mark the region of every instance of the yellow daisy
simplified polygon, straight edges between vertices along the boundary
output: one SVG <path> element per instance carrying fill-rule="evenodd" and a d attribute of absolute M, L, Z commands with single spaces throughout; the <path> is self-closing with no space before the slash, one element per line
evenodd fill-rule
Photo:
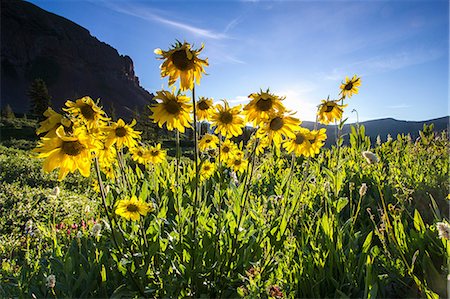
<path fill-rule="evenodd" d="M 211 177 L 214 173 L 216 169 L 216 165 L 215 164 L 210 162 L 207 160 L 201 164 L 200 173 L 200 180 L 203 181 Z"/>
<path fill-rule="evenodd" d="M 56 112 L 50 107 L 42 114 L 47 118 L 44 121 L 40 122 L 40 127 L 36 131 L 37 135 L 47 132 L 47 134 L 43 137 L 50 138 L 56 137 L 56 130 L 59 126 L 63 125 L 67 133 L 71 132 L 73 124 L 68 118 Z"/>
<path fill-rule="evenodd" d="M 295 136 L 286 140 L 283 144 L 283 147 L 290 153 L 294 152 L 295 155 L 298 156 L 302 155 L 307 157 L 314 153 L 311 144 L 310 139 L 315 138 L 311 134 L 310 130 L 306 128 L 300 127 L 295 131 Z"/>
<path fill-rule="evenodd" d="M 227 161 L 233 157 L 235 152 L 238 150 L 237 145 L 231 141 L 229 140 L 225 140 L 222 144 L 220 148 L 220 159 L 223 161 Z"/>
<path fill-rule="evenodd" d="M 115 143 L 119 149 L 120 148 L 125 145 L 129 148 L 134 148 L 137 144 L 137 139 L 140 139 L 140 135 L 142 132 L 135 131 L 132 127 L 136 125 L 136 120 L 133 119 L 132 123 L 130 125 L 126 125 L 122 119 L 119 119 L 118 121 L 111 124 L 112 125 L 104 130 L 108 133 L 107 134 L 105 142 L 106 147 L 110 147 Z"/>
<path fill-rule="evenodd" d="M 311 131 L 310 138 L 309 140 L 311 144 L 311 147 L 313 151 L 312 158 L 315 154 L 319 154 L 320 150 L 324 145 L 324 143 L 327 137 L 325 128 L 320 128 L 322 129 Z"/>
<path fill-rule="evenodd" d="M 317 113 L 318 117 L 318 121 L 323 124 L 328 124 L 335 121 L 340 120 L 342 117 L 343 112 L 343 108 L 347 106 L 348 105 L 340 105 L 335 101 L 326 100 L 322 100 L 322 104 L 320 105 Z"/>
<path fill-rule="evenodd" d="M 268 119 L 263 122 L 257 132 L 257 137 L 262 139 L 267 138 L 269 141 L 269 145 L 272 141 L 277 146 L 281 145 L 283 138 L 295 138 L 294 130 L 296 130 L 298 126 L 301 122 L 300 120 L 282 112 L 272 114 Z"/>
<path fill-rule="evenodd" d="M 198 144 L 200 150 L 203 151 L 210 149 L 214 149 L 217 148 L 217 143 L 218 145 L 219 140 L 217 136 L 212 134 L 205 134 L 201 139 Z"/>
<path fill-rule="evenodd" d="M 38 158 L 45 158 L 43 169 L 46 172 L 50 172 L 57 168 L 60 168 L 58 179 L 61 180 L 70 172 L 71 174 L 77 170 L 85 177 L 89 177 L 90 173 L 92 155 L 91 152 L 97 148 L 97 144 L 91 139 L 81 127 L 75 129 L 72 135 L 68 136 L 61 125 L 56 131 L 56 136 L 52 138 L 41 138 L 41 141 L 38 146 L 34 151 L 39 153 Z"/>
<path fill-rule="evenodd" d="M 84 97 L 73 102 L 69 100 L 64 104 L 69 108 L 64 108 L 63 110 L 69 113 L 85 124 L 89 127 L 95 127 L 101 125 L 101 122 L 104 122 L 108 120 L 105 115 L 105 112 L 98 106 L 96 104 L 88 95 Z"/>
<path fill-rule="evenodd" d="M 162 101 L 162 102 L 149 109 L 154 113 L 151 117 L 155 123 L 157 123 L 162 128 L 163 124 L 166 124 L 168 130 L 173 131 L 171 130 L 176 129 L 184 134 L 185 128 L 190 127 L 190 122 L 193 120 L 190 114 L 192 111 L 192 105 L 188 103 L 190 101 L 189 97 L 180 94 L 176 95 L 169 91 L 163 90 L 157 92 L 157 94 L 154 98 Z"/>
<path fill-rule="evenodd" d="M 145 217 L 149 211 L 150 213 L 153 209 L 153 205 L 144 202 L 144 201 L 139 200 L 134 194 L 131 198 L 119 200 L 116 207 L 115 212 L 118 215 L 125 218 L 126 220 L 130 220 L 135 221 L 139 220 L 141 215 Z"/>
<path fill-rule="evenodd" d="M 166 150 L 161 149 L 161 144 L 157 144 L 156 146 L 151 146 L 148 150 L 148 155 L 147 157 L 148 161 L 149 161 L 154 164 L 159 164 L 163 162 L 166 158 Z"/>
<path fill-rule="evenodd" d="M 131 152 L 133 161 L 135 161 L 140 164 L 147 164 L 148 162 L 148 149 L 145 147 L 141 146 L 137 146 L 137 147 L 130 149 L 130 154 Z"/>
<path fill-rule="evenodd" d="M 354 75 L 352 79 L 350 79 L 347 77 L 346 76 L 345 82 L 340 85 L 341 92 L 340 92 L 343 96 L 344 97 L 350 97 L 354 94 L 357 94 L 358 92 L 358 88 L 361 84 L 361 78 Z"/>
<path fill-rule="evenodd" d="M 203 97 L 199 97 L 199 99 L 196 104 L 196 108 L 197 118 L 198 121 L 205 120 L 209 120 L 212 113 L 214 109 L 213 105 L 213 101 L 214 100 Z"/>
<path fill-rule="evenodd" d="M 242 157 L 233 156 L 232 158 L 227 161 L 227 165 L 235 172 L 241 172 L 241 173 L 245 171 L 247 167 L 248 163 L 248 161 Z"/>
<path fill-rule="evenodd" d="M 268 89 L 267 92 L 253 93 L 248 96 L 252 99 L 243 109 L 246 115 L 248 122 L 253 122 L 256 126 L 264 120 L 268 119 L 269 115 L 277 112 L 281 112 L 285 111 L 285 108 L 281 101 L 285 99 L 270 93 Z"/>
<path fill-rule="evenodd" d="M 216 127 L 215 132 L 216 134 L 220 133 L 223 136 L 227 138 L 236 137 L 242 134 L 244 126 L 244 119 L 240 115 L 241 105 L 236 106 L 232 108 L 229 107 L 228 102 L 224 100 L 224 105 L 216 104 L 216 110 L 213 114 L 211 118 L 212 124 Z"/>
<path fill-rule="evenodd" d="M 199 53 L 203 50 L 204 46 L 196 50 L 192 49 L 190 44 L 185 42 L 182 44 L 178 41 L 172 48 L 167 51 L 164 51 L 160 49 L 155 49 L 154 53 L 162 56 L 158 59 L 164 59 L 164 61 L 160 67 L 161 71 L 161 77 L 169 76 L 169 86 L 173 85 L 180 77 L 180 90 L 192 89 L 194 86 L 194 81 L 199 86 L 202 73 L 205 73 L 204 66 L 208 66 L 208 59 L 202 59 L 198 58 Z"/>

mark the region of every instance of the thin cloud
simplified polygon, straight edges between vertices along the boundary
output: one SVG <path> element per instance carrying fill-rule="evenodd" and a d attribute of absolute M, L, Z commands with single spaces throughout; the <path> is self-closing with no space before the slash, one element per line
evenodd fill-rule
<path fill-rule="evenodd" d="M 410 108 L 413 106 L 406 104 L 397 104 L 399 105 L 395 105 L 387 106 L 388 109 L 405 109 Z"/>
<path fill-rule="evenodd" d="M 217 32 L 210 30 L 198 27 L 193 26 L 189 24 L 176 21 L 165 18 L 155 13 L 155 10 L 145 7 L 134 5 L 129 5 L 125 8 L 123 5 L 119 6 L 114 3 L 110 2 L 102 2 L 106 7 L 117 12 L 129 15 L 153 22 L 157 22 L 168 26 L 183 30 L 190 33 L 194 35 L 217 40 L 228 38 L 226 34 Z"/>

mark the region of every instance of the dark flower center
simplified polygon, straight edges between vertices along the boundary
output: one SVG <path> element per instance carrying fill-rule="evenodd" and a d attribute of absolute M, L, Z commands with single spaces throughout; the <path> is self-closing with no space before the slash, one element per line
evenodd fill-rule
<path fill-rule="evenodd" d="M 154 150 L 152 150 L 151 153 L 152 156 L 154 157 L 158 156 L 159 152 L 160 151 Z"/>
<path fill-rule="evenodd" d="M 226 111 L 220 114 L 220 118 L 219 118 L 221 123 L 226 124 L 230 124 L 231 122 L 232 124 L 233 116 L 230 112 Z"/>
<path fill-rule="evenodd" d="M 298 144 L 302 144 L 305 140 L 304 135 L 300 133 L 299 132 L 296 136 L 295 143 Z"/>
<path fill-rule="evenodd" d="M 205 143 L 209 143 L 212 142 L 212 139 L 208 139 L 210 138 L 206 139 L 205 138 Z"/>
<path fill-rule="evenodd" d="M 259 111 L 269 111 L 272 107 L 272 99 L 266 99 L 262 98 L 257 101 L 256 106 Z"/>
<path fill-rule="evenodd" d="M 239 158 L 238 160 L 234 160 L 234 164 L 235 166 L 239 166 L 243 163 L 242 162 Z"/>
<path fill-rule="evenodd" d="M 123 127 L 119 127 L 115 129 L 115 135 L 118 137 L 123 137 L 127 135 L 127 130 Z"/>
<path fill-rule="evenodd" d="M 138 151 L 137 154 L 137 155 L 142 157 L 143 156 L 143 152 L 142 151 Z"/>
<path fill-rule="evenodd" d="M 328 113 L 332 111 L 334 109 L 335 105 L 331 105 L 333 104 L 329 105 L 326 105 L 326 109 L 325 112 Z"/>
<path fill-rule="evenodd" d="M 181 109 L 181 106 L 179 102 L 175 100 L 170 100 L 164 104 L 165 109 L 169 114 L 173 114 L 175 115 L 179 113 Z"/>
<path fill-rule="evenodd" d="M 86 104 L 84 104 L 80 109 L 82 116 L 88 120 L 94 120 L 96 112 L 93 109 L 90 105 Z"/>
<path fill-rule="evenodd" d="M 137 205 L 133 204 L 128 204 L 127 207 L 127 211 L 130 212 L 137 212 L 139 211 L 139 207 Z"/>
<path fill-rule="evenodd" d="M 269 125 L 271 130 L 276 131 L 282 128 L 284 124 L 283 119 L 280 117 L 275 117 L 275 118 L 271 120 L 270 125 Z"/>
<path fill-rule="evenodd" d="M 186 50 L 185 49 L 181 49 L 176 51 L 171 55 L 171 57 L 172 61 L 176 68 L 182 71 L 186 71 L 191 69 L 195 66 L 193 60 L 189 60 L 186 54 Z"/>
<path fill-rule="evenodd" d="M 230 150 L 231 149 L 227 146 L 225 146 L 222 148 L 222 152 L 224 153 L 228 153 Z"/>
<path fill-rule="evenodd" d="M 353 87 L 353 82 L 350 82 L 346 84 L 344 88 L 346 90 L 351 90 Z"/>
<path fill-rule="evenodd" d="M 80 154 L 85 147 L 78 141 L 63 141 L 62 147 L 62 151 L 66 154 L 70 156 L 76 156 Z"/>
<path fill-rule="evenodd" d="M 201 110 L 208 110 L 210 107 L 206 101 L 200 101 L 198 104 L 198 109 Z"/>
<path fill-rule="evenodd" d="M 212 168 L 208 165 L 205 165 L 204 168 L 205 171 L 208 171 Z"/>

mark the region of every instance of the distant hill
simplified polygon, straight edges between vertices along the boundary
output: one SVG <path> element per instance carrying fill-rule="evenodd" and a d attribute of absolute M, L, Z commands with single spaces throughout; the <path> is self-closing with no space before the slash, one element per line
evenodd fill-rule
<path fill-rule="evenodd" d="M 423 124 L 434 124 L 434 130 L 437 131 L 449 130 L 449 116 L 423 121 L 404 121 L 391 118 L 380 119 L 361 122 L 360 125 L 365 125 L 365 134 L 371 138 L 372 145 L 374 144 L 378 135 L 380 136 L 382 141 L 386 141 L 389 133 L 395 140 L 398 134 L 410 134 L 414 141 L 419 135 L 419 131 L 423 129 Z M 335 133 L 336 127 L 333 125 L 327 126 L 319 125 L 320 128 L 325 127 L 327 128 L 327 133 L 328 137 L 327 141 L 327 145 L 335 144 Z M 345 124 L 343 130 L 342 134 L 347 134 L 351 132 L 350 125 L 356 126 L 356 124 Z M 314 122 L 305 121 L 301 125 L 310 129 L 314 128 Z M 348 143 L 348 135 L 344 137 L 344 141 Z"/>
<path fill-rule="evenodd" d="M 42 78 L 46 83 L 51 96 L 53 106 L 60 108 L 67 99 L 75 100 L 89 94 L 94 100 L 99 98 L 106 111 L 110 111 L 113 105 L 118 116 L 131 115 L 131 111 L 138 109 L 152 101 L 153 96 L 139 85 L 139 81 L 134 72 L 133 60 L 128 56 L 119 55 L 116 49 L 90 35 L 89 31 L 71 21 L 59 16 L 48 12 L 30 3 L 16 0 L 1 0 L 1 106 L 9 104 L 15 112 L 20 113 L 28 112 L 30 108 L 27 92 L 32 81 L 37 78 Z"/>

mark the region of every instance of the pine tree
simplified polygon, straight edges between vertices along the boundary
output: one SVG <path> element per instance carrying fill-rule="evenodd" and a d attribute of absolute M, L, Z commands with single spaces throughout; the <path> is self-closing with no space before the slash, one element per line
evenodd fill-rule
<path fill-rule="evenodd" d="M 7 120 L 15 119 L 15 115 L 10 105 L 8 103 L 6 106 L 1 109 L 1 117 L 4 119 L 9 119 Z"/>
<path fill-rule="evenodd" d="M 43 118 L 43 114 L 51 104 L 51 97 L 48 93 L 48 89 L 44 80 L 38 78 L 33 81 L 28 92 L 28 95 L 31 101 L 31 111 L 35 116 L 36 114 L 39 118 Z"/>

